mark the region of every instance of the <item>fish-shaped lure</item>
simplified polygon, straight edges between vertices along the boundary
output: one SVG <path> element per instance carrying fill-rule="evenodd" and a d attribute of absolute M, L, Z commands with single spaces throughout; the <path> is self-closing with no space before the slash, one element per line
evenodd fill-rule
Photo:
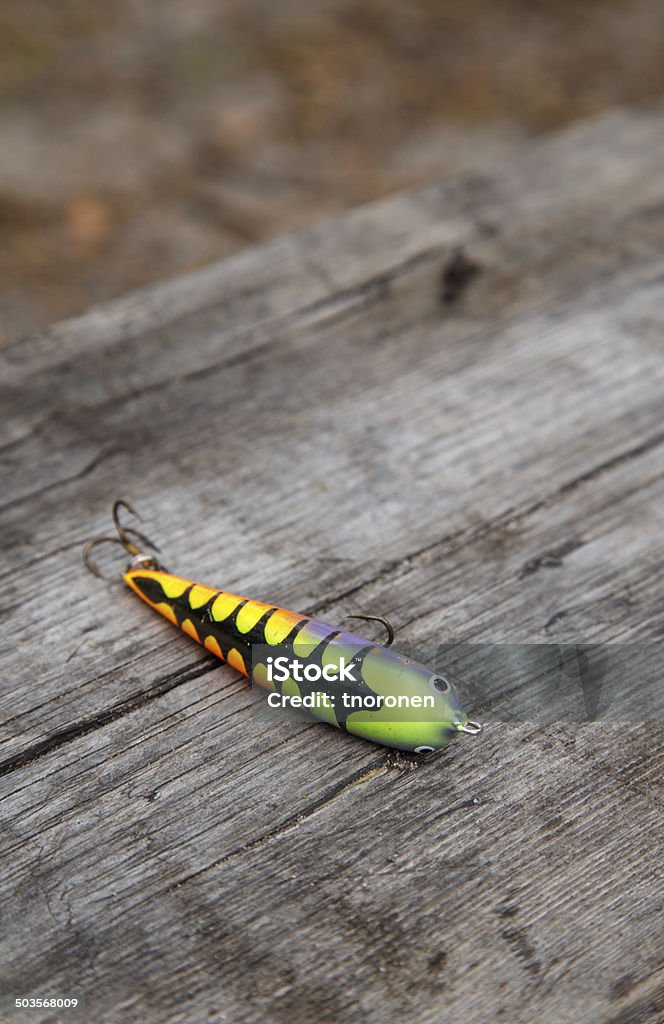
<path fill-rule="evenodd" d="M 309 616 L 206 586 L 164 571 L 153 556 L 140 553 L 132 537 L 148 543 L 140 532 L 120 525 L 118 516 L 121 506 L 133 512 L 126 502 L 115 502 L 113 516 L 118 532 L 118 538 L 94 538 L 87 546 L 83 556 L 88 567 L 99 574 L 89 557 L 91 548 L 102 541 L 119 542 L 134 558 L 123 575 L 124 582 L 144 601 L 212 653 L 268 691 L 269 704 L 303 708 L 321 720 L 359 736 L 387 746 L 415 752 L 432 751 L 446 746 L 459 732 L 478 733 L 482 727 L 469 720 L 460 703 L 455 687 L 441 674 L 391 649 L 392 627 L 378 616 L 356 616 L 385 622 L 391 637 L 385 646 Z"/>

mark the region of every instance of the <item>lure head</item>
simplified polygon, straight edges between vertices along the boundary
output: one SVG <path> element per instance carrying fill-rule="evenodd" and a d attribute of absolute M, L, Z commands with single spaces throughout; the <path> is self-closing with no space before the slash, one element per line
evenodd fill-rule
<path fill-rule="evenodd" d="M 454 685 L 444 676 L 396 652 L 382 648 L 371 652 L 362 661 L 362 681 L 375 693 L 383 697 L 382 707 L 376 712 L 362 711 L 349 715 L 345 722 L 347 730 L 386 745 L 419 753 L 440 749 L 446 746 L 461 732 L 478 733 L 482 728 L 476 723 L 470 722 Z"/>

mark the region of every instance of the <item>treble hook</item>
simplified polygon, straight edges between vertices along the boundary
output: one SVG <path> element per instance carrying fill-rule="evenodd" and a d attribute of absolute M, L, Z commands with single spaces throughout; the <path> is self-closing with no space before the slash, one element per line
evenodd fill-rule
<path fill-rule="evenodd" d="M 387 631 L 388 637 L 387 642 L 382 646 L 389 647 L 393 643 L 395 635 L 393 627 L 387 618 L 378 615 L 360 614 L 354 614 L 347 617 L 352 618 L 361 619 L 367 621 L 375 621 L 381 623 Z"/>
<path fill-rule="evenodd" d="M 126 509 L 128 513 L 137 519 L 142 522 L 142 518 L 125 499 L 119 499 L 114 502 L 112 512 L 112 519 L 117 531 L 119 540 L 125 548 L 130 554 L 135 555 L 140 553 L 136 545 L 128 539 L 128 534 L 132 534 L 144 544 L 156 551 L 159 551 L 158 546 L 142 533 L 134 528 L 123 526 L 120 521 L 119 514 L 121 508 Z"/>
<path fill-rule="evenodd" d="M 86 544 L 82 554 L 83 561 L 89 571 L 100 578 L 105 578 L 91 557 L 91 552 L 96 546 L 107 543 L 118 544 L 133 557 L 132 565 L 140 564 L 144 568 L 158 568 L 159 564 L 153 556 L 143 554 L 132 538 L 132 537 L 153 550 L 159 552 L 159 547 L 145 535 L 135 528 L 124 526 L 120 520 L 120 510 L 124 508 L 129 514 L 142 521 L 140 516 L 126 500 L 120 498 L 114 502 L 112 510 L 112 519 L 117 532 L 117 537 L 97 535 Z"/>

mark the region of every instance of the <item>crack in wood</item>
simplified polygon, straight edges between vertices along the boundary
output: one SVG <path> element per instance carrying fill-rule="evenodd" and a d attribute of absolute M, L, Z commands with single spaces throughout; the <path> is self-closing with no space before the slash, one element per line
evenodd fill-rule
<path fill-rule="evenodd" d="M 116 445 L 110 445 L 102 448 L 89 463 L 76 473 L 64 478 L 56 480 L 36 490 L 13 499 L 0 507 L 0 514 L 10 509 L 48 493 L 61 487 L 81 480 L 90 475 L 105 459 L 119 451 Z"/>
<path fill-rule="evenodd" d="M 69 743 L 101 728 L 132 712 L 171 691 L 177 687 L 209 673 L 219 665 L 217 658 L 211 658 L 202 663 L 198 663 L 165 677 L 147 691 L 133 696 L 100 712 L 95 716 L 72 723 L 69 727 L 51 735 L 0 763 L 0 777 L 27 765 Z"/>
<path fill-rule="evenodd" d="M 365 765 L 331 787 L 320 797 L 288 817 L 271 829 L 223 855 L 204 867 L 189 874 L 167 887 L 166 892 L 176 889 L 237 857 L 245 855 L 287 833 L 356 786 L 362 785 L 386 774 L 389 769 L 389 751 L 385 751 L 371 761 L 369 765 Z"/>
<path fill-rule="evenodd" d="M 580 539 L 569 539 L 554 547 L 527 561 L 523 566 L 519 574 L 520 578 L 534 573 L 538 571 L 542 568 L 557 568 L 563 566 L 565 557 L 582 547 L 586 542 Z"/>

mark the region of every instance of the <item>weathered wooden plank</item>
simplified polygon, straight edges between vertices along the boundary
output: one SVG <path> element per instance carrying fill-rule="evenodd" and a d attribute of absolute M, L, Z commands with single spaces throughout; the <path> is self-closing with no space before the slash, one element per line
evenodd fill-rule
<path fill-rule="evenodd" d="M 608 1019 L 636 1001 L 640 1020 L 656 1020 L 643 1012 L 656 986 L 659 953 L 658 906 L 652 896 L 658 868 L 652 856 L 662 818 L 653 797 L 662 766 L 648 729 L 578 728 L 567 732 L 512 726 L 486 732 L 479 765 L 475 744 L 460 744 L 446 756 L 415 771 L 385 770 L 383 755 L 364 746 L 359 757 L 350 737 L 300 735 L 287 744 L 256 734 L 244 720 L 245 745 L 231 749 L 217 703 L 192 715 L 195 692 L 168 694 L 158 722 L 152 705 L 152 723 L 132 715 L 110 726 L 101 755 L 92 736 L 56 757 L 45 780 L 29 765 L 26 788 L 17 793 L 6 906 L 22 909 L 7 920 L 14 935 L 42 935 L 8 961 L 4 980 L 15 990 L 87 991 L 105 1018 L 201 1020 L 216 1006 L 218 1020 L 283 1020 L 297 1016 L 370 1021 L 398 1011 L 409 1019 L 532 1019 L 533 1013 L 561 1021 Z M 194 804 L 207 808 L 202 818 L 186 810 Z M 196 728 L 207 727 L 198 752 Z"/>
<path fill-rule="evenodd" d="M 87 1019 L 159 1021 L 405 1020 L 655 1022 L 661 993 L 656 891 L 657 784 L 662 775 L 656 725 L 500 725 L 419 767 L 318 724 L 256 719 L 244 684 L 118 588 L 90 578 L 79 565 L 82 541 L 107 523 L 110 500 L 123 492 L 145 511 L 175 571 L 339 620 L 357 609 L 387 613 L 403 638 L 418 642 L 644 642 L 661 637 L 662 525 L 662 348 L 664 188 L 661 110 L 607 117 L 542 145 L 515 165 L 374 205 L 158 288 L 147 290 L 0 352 L 7 415 L 1 535 L 6 618 L 0 697 L 4 871 L 3 989 L 12 994 L 85 993 Z"/>
<path fill-rule="evenodd" d="M 163 623 L 149 623 L 140 640 L 135 637 L 135 609 L 78 572 L 82 511 L 92 520 L 125 481 L 135 482 L 130 495 L 158 506 L 170 561 L 186 574 L 254 594 L 299 607 L 313 606 L 380 576 L 390 566 L 459 534 L 481 533 L 492 522 L 504 527 L 606 463 L 657 444 L 661 435 L 659 359 L 648 335 L 629 328 L 608 331 L 605 303 L 620 290 L 623 303 L 618 314 L 627 325 L 634 304 L 645 318 L 657 317 L 660 299 L 656 287 L 638 282 L 632 271 L 622 285 L 613 277 L 602 292 L 570 301 L 547 330 L 531 316 L 494 334 L 487 357 L 478 360 L 476 347 L 439 346 L 435 322 L 410 326 L 407 344 L 375 327 L 376 313 L 325 330 L 289 335 L 277 360 L 264 353 L 265 370 L 236 364 L 218 400 L 211 376 L 171 384 L 171 395 L 153 391 L 118 406 L 73 408 L 51 420 L 50 439 L 37 440 L 50 454 L 54 433 L 66 453 L 79 435 L 67 421 L 81 419 L 82 437 L 112 438 L 118 452 L 94 472 L 61 487 L 38 493 L 27 519 L 22 501 L 7 514 L 10 569 L 6 582 L 7 597 L 21 602 L 21 640 L 35 644 L 29 671 L 20 657 L 12 670 L 11 711 L 29 717 L 3 734 L 9 754 L 99 710 L 99 686 L 84 651 L 98 667 L 100 649 L 113 654 L 120 666 L 163 641 L 165 663 L 180 672 L 192 661 L 177 639 L 163 639 Z M 133 697 L 142 687 L 134 672 L 104 679 L 105 706 Z M 550 619 L 548 587 L 540 581 L 530 586 L 547 605 L 526 604 L 540 626 L 525 637 L 519 617 L 517 639 L 533 639 Z M 105 619 L 109 601 L 114 620 L 104 625 L 104 649 L 92 642 L 95 633 L 68 632 L 67 625 L 83 606 L 90 609 L 80 624 L 91 631 Z M 652 536 L 633 530 L 632 541 L 652 559 Z M 71 567 L 67 601 L 60 595 L 63 558 Z M 34 689 L 33 673 L 36 666 L 53 684 Z M 610 578 L 619 579 L 614 552 L 608 551 Z M 506 638 L 512 620 L 506 619 L 500 633 L 473 638 Z M 449 609 L 447 588 L 438 594 L 437 609 Z M 400 592 L 420 607 L 421 578 L 414 593 Z M 598 344 L 592 351 L 580 347 L 593 332 Z M 383 596 L 365 597 L 391 614 Z M 19 554 L 32 565 L 32 573 L 20 571 Z M 56 556 L 33 559 L 38 549 Z M 590 406 L 598 416 L 581 418 Z"/>

